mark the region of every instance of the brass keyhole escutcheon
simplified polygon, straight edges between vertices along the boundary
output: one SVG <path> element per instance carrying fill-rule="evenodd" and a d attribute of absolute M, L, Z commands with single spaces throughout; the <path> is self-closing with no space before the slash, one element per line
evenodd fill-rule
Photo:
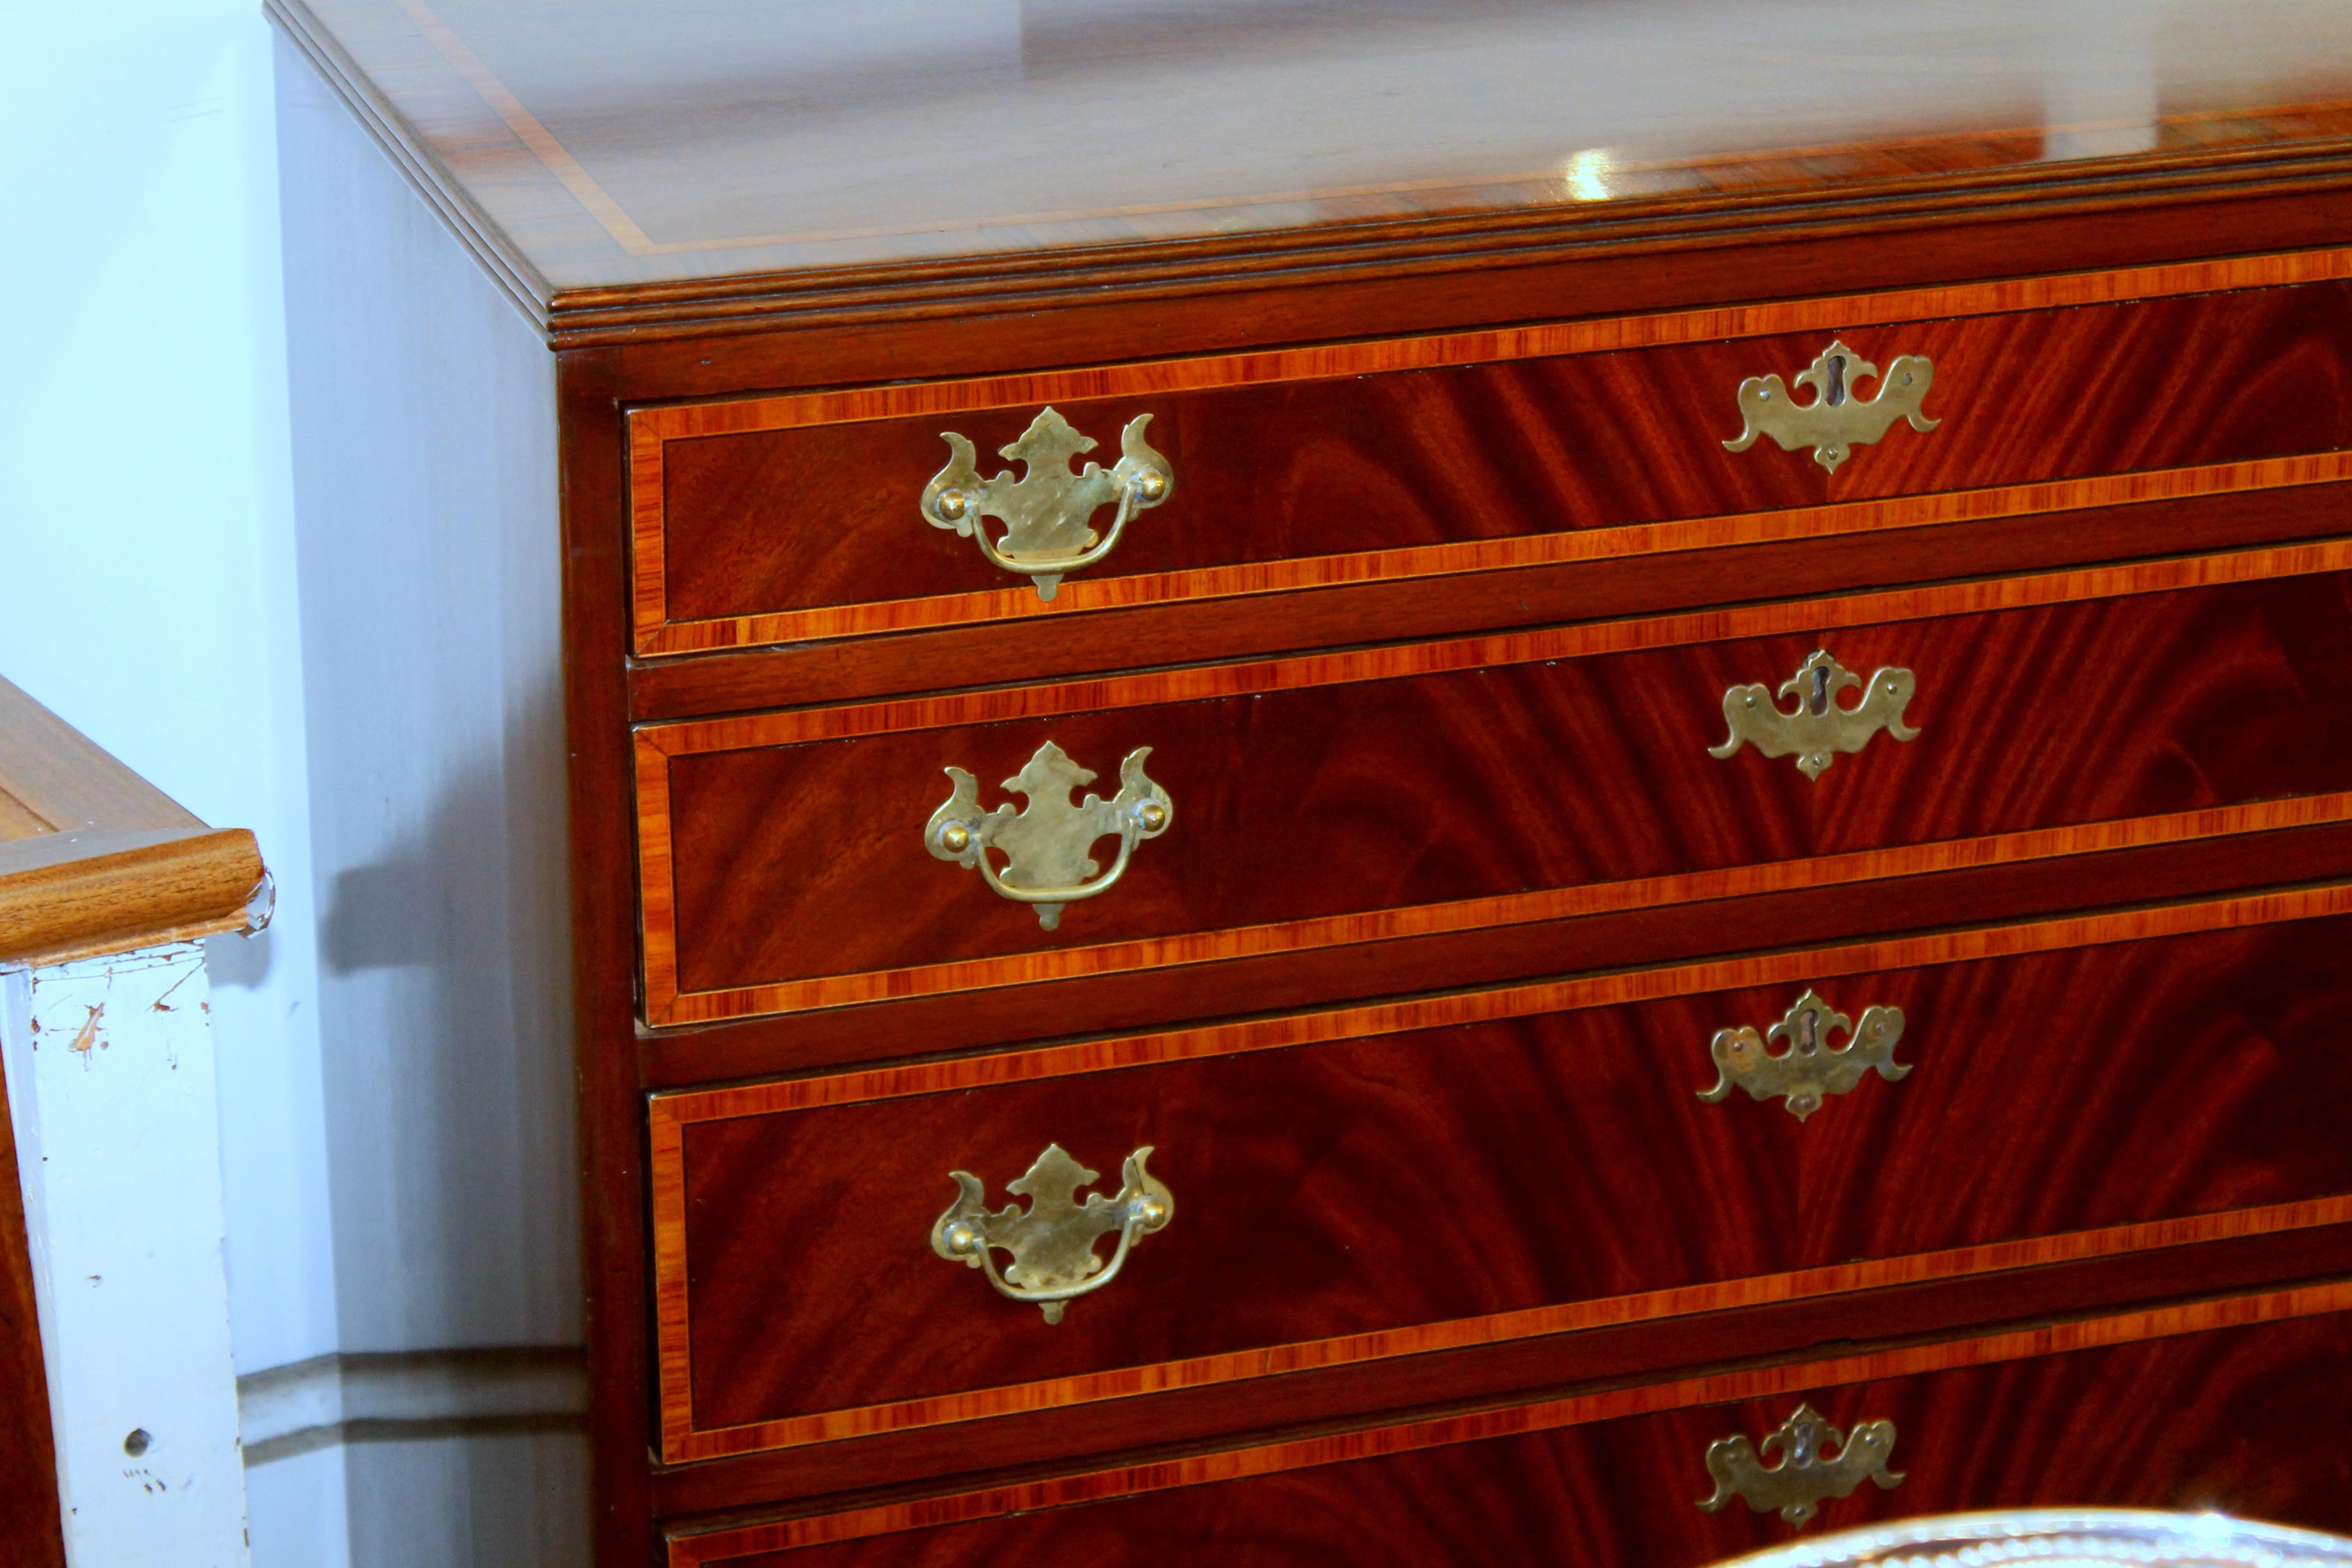
<path fill-rule="evenodd" d="M 1847 1436 L 1807 1405 L 1801 1405 L 1782 1425 L 1756 1444 L 1738 1434 L 1717 1440 L 1706 1451 L 1705 1464 L 1717 1489 L 1696 1506 L 1714 1513 L 1737 1497 L 1756 1512 L 1778 1511 L 1784 1521 L 1801 1529 L 1816 1516 L 1822 1501 L 1848 1497 L 1867 1479 L 1886 1490 L 1898 1486 L 1906 1477 L 1887 1468 L 1897 1435 L 1891 1420 L 1863 1422 Z"/>
<path fill-rule="evenodd" d="M 1876 365 L 1858 355 L 1841 342 L 1833 341 L 1795 381 L 1796 386 L 1814 389 L 1813 400 L 1800 404 L 1778 374 L 1747 378 L 1738 389 L 1737 403 L 1745 421 L 1741 435 L 1722 444 L 1731 452 L 1744 452 L 1761 436 L 1769 436 L 1784 451 L 1810 446 L 1817 461 L 1832 474 L 1852 455 L 1853 447 L 1878 442 L 1899 418 L 1923 433 L 1941 423 L 1922 414 L 1919 405 L 1933 384 L 1933 363 L 1923 356 L 1905 355 L 1894 361 L 1882 379 Z M 1868 400 L 1851 395 L 1854 381 L 1879 377 L 1877 391 Z"/>
<path fill-rule="evenodd" d="M 1795 753 L 1798 769 L 1815 781 L 1834 762 L 1836 754 L 1860 752 L 1881 728 L 1897 741 L 1910 742 L 1920 731 L 1904 722 L 1905 710 L 1916 691 L 1916 677 L 1907 668 L 1881 668 L 1865 682 L 1825 650 L 1816 650 L 1778 690 L 1777 696 L 1796 699 L 1796 708 L 1783 710 L 1773 700 L 1775 693 L 1761 684 L 1733 687 L 1724 694 L 1723 711 L 1730 735 L 1709 754 L 1725 760 L 1750 743 L 1769 758 Z M 1865 688 L 1853 707 L 1839 707 L 1836 694 L 1850 687 Z"/>
<path fill-rule="evenodd" d="M 1721 1103 L 1737 1087 L 1757 1100 L 1783 1098 L 1790 1111 L 1802 1121 L 1820 1109 L 1826 1097 L 1850 1092 L 1874 1069 L 1889 1082 L 1902 1080 L 1912 1069 L 1892 1058 L 1907 1022 L 1900 1007 L 1874 1006 L 1866 1009 L 1858 1023 L 1832 1008 L 1810 989 L 1790 1006 L 1783 1018 L 1761 1034 L 1748 1025 L 1717 1030 L 1708 1050 L 1718 1069 L 1718 1082 L 1698 1095 L 1706 1103 Z M 1832 1047 L 1829 1037 L 1841 1031 L 1850 1037 L 1845 1046 Z M 1775 1055 L 1769 1048 L 1774 1040 L 1785 1041 L 1788 1048 Z"/>

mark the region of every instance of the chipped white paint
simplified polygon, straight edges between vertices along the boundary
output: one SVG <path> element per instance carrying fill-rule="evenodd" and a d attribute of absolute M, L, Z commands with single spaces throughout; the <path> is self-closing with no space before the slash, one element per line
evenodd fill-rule
<path fill-rule="evenodd" d="M 5 974 L 0 1031 L 51 1399 L 69 1568 L 247 1568 L 246 1512 L 222 1243 L 224 1223 L 213 1054 L 202 946 L 184 944 Z"/>

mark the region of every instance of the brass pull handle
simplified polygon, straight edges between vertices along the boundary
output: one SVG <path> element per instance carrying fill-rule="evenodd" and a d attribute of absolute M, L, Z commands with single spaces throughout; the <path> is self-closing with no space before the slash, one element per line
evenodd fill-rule
<path fill-rule="evenodd" d="M 937 1255 L 982 1269 L 997 1292 L 1012 1300 L 1039 1305 L 1047 1323 L 1058 1323 L 1068 1300 L 1102 1288 L 1118 1276 L 1132 1248 L 1142 1237 L 1164 1228 L 1174 1214 L 1173 1194 L 1145 1168 L 1152 1146 L 1139 1147 L 1124 1161 L 1121 1189 L 1111 1198 L 1096 1192 L 1078 1203 L 1076 1191 L 1097 1181 L 1097 1173 L 1080 1165 L 1057 1144 L 1049 1145 L 1023 1176 L 1006 1184 L 1006 1192 L 1030 1199 L 1025 1211 L 1011 1204 L 992 1213 L 986 1208 L 984 1184 L 966 1171 L 950 1172 L 961 1195 L 935 1222 L 930 1241 Z M 1094 1250 L 1099 1237 L 1116 1230 L 1119 1241 L 1108 1265 Z M 1013 1265 L 1000 1272 L 992 1254 L 1000 1249 L 1012 1254 Z"/>
<path fill-rule="evenodd" d="M 1802 1121 L 1820 1108 L 1825 1096 L 1848 1092 L 1874 1069 L 1889 1082 L 1901 1080 L 1912 1068 L 1892 1059 L 1906 1026 L 1905 1015 L 1898 1007 L 1873 1006 L 1865 1010 L 1858 1026 L 1809 989 L 1763 1037 L 1748 1026 L 1717 1030 L 1710 1043 L 1710 1053 L 1718 1068 L 1718 1082 L 1698 1095 L 1706 1103 L 1721 1103 L 1737 1086 L 1759 1101 L 1782 1096 L 1790 1111 Z M 1836 1030 L 1849 1034 L 1847 1045 L 1832 1048 L 1827 1041 Z M 1769 1040 L 1786 1040 L 1789 1048 L 1776 1056 L 1767 1048 Z"/>
<path fill-rule="evenodd" d="M 926 522 L 974 540 L 985 558 L 1003 571 L 1031 576 L 1041 599 L 1053 600 L 1062 577 L 1097 563 L 1110 554 L 1134 515 L 1161 504 L 1173 493 L 1172 468 L 1143 437 L 1151 415 L 1137 416 L 1121 431 L 1122 458 L 1108 473 L 1092 461 L 1074 474 L 1069 462 L 1097 447 L 1049 406 L 1040 412 L 1019 439 L 999 449 L 999 456 L 1023 463 L 1024 475 L 1016 482 L 1009 469 L 984 479 L 977 471 L 973 444 L 959 433 L 942 432 L 952 458 L 929 480 L 919 504 Z M 1108 532 L 1098 536 L 1089 524 L 1097 510 L 1115 500 L 1118 506 Z M 1006 525 L 1001 542 L 992 540 L 980 520 L 993 515 Z"/>
<path fill-rule="evenodd" d="M 1756 1445 L 1738 1434 L 1715 1441 L 1707 1449 L 1704 1461 L 1717 1486 L 1713 1496 L 1697 1503 L 1701 1510 L 1714 1513 L 1737 1496 L 1757 1512 L 1777 1510 L 1789 1524 L 1801 1528 L 1815 1517 L 1822 1500 L 1849 1496 L 1866 1478 L 1887 1490 L 1900 1484 L 1905 1475 L 1886 1469 L 1897 1435 L 1892 1422 L 1882 1419 L 1864 1423 L 1847 1438 L 1808 1405 L 1801 1405 L 1781 1426 Z M 1779 1459 L 1768 1467 L 1762 1458 L 1778 1449 Z"/>
<path fill-rule="evenodd" d="M 1797 386 L 1811 386 L 1816 394 L 1811 403 L 1797 404 L 1779 374 L 1747 378 L 1739 386 L 1736 398 L 1745 422 L 1740 437 L 1722 443 L 1730 452 L 1744 452 L 1760 435 L 1770 436 L 1784 451 L 1810 445 L 1818 462 L 1832 473 L 1852 454 L 1853 446 L 1877 442 L 1899 417 L 1924 434 L 1941 422 L 1923 416 L 1918 406 L 1933 382 L 1933 365 L 1925 356 L 1905 355 L 1894 360 L 1871 399 L 1852 396 L 1853 383 L 1879 376 L 1878 368 L 1836 340 L 1794 379 Z"/>
<path fill-rule="evenodd" d="M 1092 794 L 1073 805 L 1071 793 L 1098 775 L 1078 766 L 1049 740 L 1003 788 L 1025 795 L 1027 804 L 1017 813 L 1008 803 L 982 812 L 974 775 L 957 766 L 944 769 L 953 784 L 950 797 L 934 812 L 925 829 L 925 843 L 934 858 L 980 870 L 987 884 L 1003 898 L 1035 906 L 1042 928 L 1055 931 L 1066 904 L 1103 894 L 1122 878 L 1137 843 L 1159 837 L 1172 823 L 1172 804 L 1166 791 L 1145 774 L 1143 764 L 1151 748 L 1137 748 L 1120 763 L 1121 791 L 1108 802 Z M 1103 874 L 1088 852 L 1098 838 L 1113 835 L 1120 840 L 1114 865 Z M 987 856 L 992 847 L 1007 857 L 1006 868 L 1000 873 Z"/>
<path fill-rule="evenodd" d="M 1762 683 L 1727 689 L 1722 705 L 1730 733 L 1724 743 L 1709 748 L 1709 755 L 1725 760 L 1750 742 L 1768 758 L 1796 753 L 1798 769 L 1815 781 L 1833 762 L 1836 752 L 1859 752 L 1881 728 L 1901 742 L 1915 739 L 1920 731 L 1904 723 L 1904 713 L 1916 689 L 1916 677 L 1907 668 L 1882 668 L 1873 674 L 1861 699 L 1852 708 L 1840 704 L 1837 695 L 1846 688 L 1866 684 L 1825 650 L 1816 650 L 1778 690 L 1778 696 L 1797 698 L 1796 707 L 1783 711 L 1772 700 L 1773 693 Z"/>

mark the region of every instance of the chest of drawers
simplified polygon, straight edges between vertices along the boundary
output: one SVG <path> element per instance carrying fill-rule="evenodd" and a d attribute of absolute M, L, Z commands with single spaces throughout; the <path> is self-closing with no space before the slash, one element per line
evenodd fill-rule
<path fill-rule="evenodd" d="M 1832 7 L 1860 55 L 1901 77 L 1841 101 L 1759 13 L 1691 6 L 1667 33 L 1569 7 L 1486 17 L 1029 6 L 912 30 L 869 19 L 282 0 L 290 102 L 357 116 L 425 201 L 322 151 L 293 158 L 295 322 L 316 328 L 322 495 L 346 467 L 438 475 L 406 515 L 323 536 L 304 568 L 345 584 L 331 642 L 429 605 L 434 700 L 562 784 L 561 818 L 450 761 L 435 789 L 505 801 L 481 841 L 511 916 L 481 953 L 517 967 L 519 1030 L 574 1023 L 598 1562 L 795 1568 L 1075 1555 L 1147 1562 L 1699 1563 L 1811 1524 L 2027 1501 L 2215 1507 L 2340 1529 L 2352 1482 L 2327 1432 L 2351 1390 L 2352 1179 L 2343 1040 L 2352 994 L 2352 121 L 2326 79 L 2352 31 L 2283 4 L 2233 21 L 2126 5 L 2074 19 Z M 559 858 L 570 868 L 570 984 L 545 961 Z M 1679 110 L 1703 38 L 1738 102 Z"/>

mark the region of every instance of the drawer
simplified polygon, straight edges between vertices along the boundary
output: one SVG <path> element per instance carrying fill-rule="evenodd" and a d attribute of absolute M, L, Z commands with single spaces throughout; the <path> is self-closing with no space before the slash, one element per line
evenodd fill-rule
<path fill-rule="evenodd" d="M 662 1095 L 652 1100 L 651 1157 L 664 1453 L 684 1461 L 1809 1297 L 2352 1221 L 2352 884 L 1612 974 L 840 1076 Z M 926 1243 L 971 1172 L 993 1209 L 1034 1161 L 1052 1190 L 1051 1144 L 1102 1174 L 1090 1190 L 1110 1197 L 1136 1151 L 1175 1209 L 1161 1231 L 1095 1236 L 1097 1258 L 1124 1262 L 1055 1321 Z M 1801 1119 L 1766 1075 L 1717 1072 L 1739 1029 L 1787 1026 L 1774 1051 L 1808 1032 L 1853 1071 Z M 1821 1308 L 1821 1337 L 1839 1338 L 1833 1300 Z"/>
<path fill-rule="evenodd" d="M 2352 1530 L 2352 1456 L 2334 1436 L 2352 1388 L 2351 1289 L 2339 1283 L 1598 1394 L 815 1518 L 670 1535 L 670 1568 L 929 1568 L 1026 1562 L 1312 1565 L 1612 1568 L 1691 1568 L 1792 1539 L 1792 1526 L 1731 1496 L 1712 1514 L 1695 1504 L 1717 1494 L 1707 1451 L 1728 1436 L 1759 1441 L 1808 1411 L 1842 1436 L 1868 1432 L 1853 1462 L 1855 1490 L 1819 1500 L 1816 1531 L 1934 1513 L 2031 1506 L 2126 1506 L 2227 1513 L 2319 1529 Z M 1891 1489 L 1875 1485 L 1874 1468 L 1902 1478 Z"/>
<path fill-rule="evenodd" d="M 2295 481 L 2266 460 L 2352 447 L 2352 252 L 2324 253 L 1011 376 L 640 408 L 629 415 L 636 652 L 664 655 L 1289 590 L 1935 522 Z M 1874 363 L 1933 428 L 1878 408 L 1858 441 L 1800 409 L 1780 446 L 1778 419 L 1818 361 L 1856 417 L 1881 390 L 1859 367 Z M 1122 522 L 1116 488 L 1148 467 L 1174 483 L 1163 498 L 1138 492 L 1107 555 L 1055 580 L 1050 600 L 1030 583 L 1038 559 L 1071 560 Z M 951 458 L 943 431 L 967 442 L 974 462 L 949 485 L 970 503 L 956 527 L 926 526 L 926 485 Z M 982 530 L 1024 560 L 992 563 L 961 528 L 979 521 L 982 475 L 1025 476 Z M 1959 502 L 1872 507 L 1870 501 L 1980 491 Z M 1760 405 L 1744 383 L 1767 376 L 1783 384 Z M 1771 428 L 1737 452 L 1750 413 Z M 1834 469 L 1816 458 L 1815 437 L 1841 451 Z M 1090 461 L 1108 472 L 1087 486 L 1069 476 Z M 1121 468 L 1134 427 L 1138 467 Z M 2085 481 L 2055 498 L 2050 479 Z M 1062 424 L 1031 428 L 1050 405 Z"/>
<path fill-rule="evenodd" d="M 1266 662 L 640 728 L 636 734 L 646 1018 L 657 1026 L 1252 957 L 1295 961 L 1338 948 L 1792 887 L 1848 885 L 1946 868 L 2272 826 L 2340 814 L 2352 785 L 2352 546 L 2336 542 Z M 1741 716 L 1742 744 L 1727 756 L 1727 703 L 1767 714 L 1789 681 L 1832 702 L 1869 704 L 1851 735 L 1862 746 L 1808 776 L 1799 754 L 1766 755 L 1776 721 Z M 947 853 L 934 814 L 1010 813 L 1016 774 L 1037 795 L 985 860 L 1011 894 Z M 1007 863 L 1003 847 L 1032 829 L 1103 835 L 1079 856 L 1060 840 Z M 1055 911 L 1013 895 L 1103 881 L 1116 868 L 1121 879 Z M 1839 693 L 1815 651 L 1826 650 L 1869 687 Z M 1073 808 L 1076 769 L 1101 775 L 1092 816 Z M 1914 687 L 1907 702 L 1882 700 L 1887 681 Z M 1222 1013 L 1252 1005 L 1236 990 L 1215 998 Z M 950 768 L 971 785 L 951 812 Z M 1156 830 L 1139 815 L 1158 804 L 1173 814 Z M 1916 728 L 1906 743 L 1876 718 Z"/>

